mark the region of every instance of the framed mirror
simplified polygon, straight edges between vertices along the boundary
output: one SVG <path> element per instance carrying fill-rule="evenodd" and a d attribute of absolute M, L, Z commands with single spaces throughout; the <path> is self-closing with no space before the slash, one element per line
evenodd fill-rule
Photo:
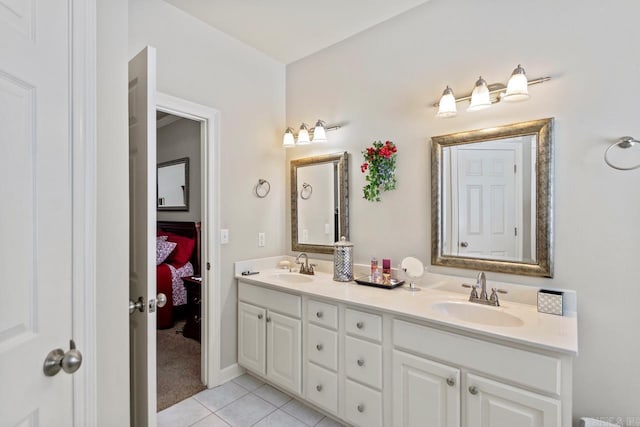
<path fill-rule="evenodd" d="M 157 164 L 157 211 L 189 211 L 189 158 L 178 159 Z"/>
<path fill-rule="evenodd" d="M 291 235 L 293 251 L 317 253 L 333 253 L 335 243 L 342 236 L 349 238 L 348 191 L 348 152 L 292 160 L 290 166 L 291 204 Z"/>
<path fill-rule="evenodd" d="M 548 118 L 497 127 L 432 137 L 431 169 L 432 264 L 436 265 L 532 276 L 553 277 L 553 118 Z"/>

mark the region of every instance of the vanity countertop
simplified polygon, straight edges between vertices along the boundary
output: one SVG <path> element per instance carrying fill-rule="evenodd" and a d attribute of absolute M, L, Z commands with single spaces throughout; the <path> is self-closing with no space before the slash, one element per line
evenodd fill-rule
<path fill-rule="evenodd" d="M 577 315 L 573 313 L 563 316 L 539 313 L 535 305 L 513 302 L 502 298 L 500 308 L 487 307 L 487 309 L 501 311 L 516 317 L 523 322 L 518 326 L 498 326 L 471 322 L 460 320 L 435 308 L 434 305 L 448 302 L 465 304 L 468 298 L 467 294 L 432 288 L 426 283 L 420 292 L 408 292 L 404 286 L 390 290 L 360 285 L 353 282 L 335 282 L 331 274 L 318 272 L 305 283 L 293 283 L 285 279 L 287 275 L 301 275 L 297 273 L 289 273 L 274 268 L 261 270 L 259 274 L 245 276 L 237 274 L 236 279 L 249 283 L 268 287 L 282 291 L 314 297 L 318 297 L 365 308 L 377 309 L 389 313 L 430 323 L 436 326 L 454 329 L 469 335 L 497 339 L 541 349 L 573 355 L 578 353 L 577 334 Z"/>

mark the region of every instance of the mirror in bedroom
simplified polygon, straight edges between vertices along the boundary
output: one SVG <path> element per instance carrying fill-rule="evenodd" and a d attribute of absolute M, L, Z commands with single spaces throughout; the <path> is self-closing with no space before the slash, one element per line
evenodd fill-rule
<path fill-rule="evenodd" d="M 291 234 L 293 251 L 317 253 L 333 253 L 333 244 L 343 236 L 349 238 L 348 191 L 348 152 L 324 155 L 292 160 L 290 170 L 291 200 Z"/>
<path fill-rule="evenodd" d="M 432 264 L 437 265 L 533 276 L 553 277 L 552 219 L 553 157 L 553 119 L 543 119 L 497 127 L 432 137 L 432 172 L 431 183 L 432 205 Z"/>
<path fill-rule="evenodd" d="M 189 211 L 189 158 L 182 158 L 157 164 L 157 209 L 160 211 Z"/>

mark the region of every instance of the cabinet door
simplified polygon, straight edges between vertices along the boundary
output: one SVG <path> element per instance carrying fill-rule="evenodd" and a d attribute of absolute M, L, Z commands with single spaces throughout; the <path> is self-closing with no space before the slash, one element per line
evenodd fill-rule
<path fill-rule="evenodd" d="M 394 350 L 393 355 L 393 425 L 399 427 L 460 427 L 460 371 L 454 368 L 402 352 Z M 518 425 L 513 423 L 511 427 Z"/>
<path fill-rule="evenodd" d="M 556 399 L 550 398 L 515 387 L 510 386 L 471 374 L 467 374 L 465 397 L 465 406 L 466 410 L 465 425 L 469 427 L 561 427 L 561 402 Z"/>
<path fill-rule="evenodd" d="M 299 394 L 301 393 L 301 320 L 295 319 L 269 311 L 267 314 L 267 377 L 277 384 L 289 390 Z"/>
<path fill-rule="evenodd" d="M 262 308 L 241 302 L 238 303 L 238 363 L 242 366 L 257 373 L 264 375 L 266 374 L 266 329 L 265 325 L 266 315 L 266 310 Z"/>

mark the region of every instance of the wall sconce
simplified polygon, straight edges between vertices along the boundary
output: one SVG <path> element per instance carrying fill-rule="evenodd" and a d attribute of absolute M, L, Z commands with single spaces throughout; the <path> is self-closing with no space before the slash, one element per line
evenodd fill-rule
<path fill-rule="evenodd" d="M 288 148 L 298 145 L 307 145 L 313 143 L 318 143 L 327 142 L 326 132 L 335 130 L 341 127 L 340 125 L 327 126 L 323 120 L 318 119 L 313 129 L 309 130 L 308 126 L 304 123 L 301 123 L 297 137 L 293 134 L 294 130 L 290 127 L 287 128 L 283 137 L 283 147 Z"/>
<path fill-rule="evenodd" d="M 528 80 L 524 69 L 520 64 L 513 71 L 507 85 L 500 83 L 489 84 L 480 76 L 474 86 L 472 93 L 455 99 L 453 91 L 449 86 L 446 87 L 439 102 L 433 104 L 434 107 L 438 108 L 437 117 L 453 117 L 457 115 L 456 103 L 464 101 L 471 101 L 466 111 L 476 111 L 490 107 L 493 104 L 502 101 L 513 102 L 529 100 L 528 86 L 542 83 L 550 80 L 552 77 L 545 77 Z"/>

